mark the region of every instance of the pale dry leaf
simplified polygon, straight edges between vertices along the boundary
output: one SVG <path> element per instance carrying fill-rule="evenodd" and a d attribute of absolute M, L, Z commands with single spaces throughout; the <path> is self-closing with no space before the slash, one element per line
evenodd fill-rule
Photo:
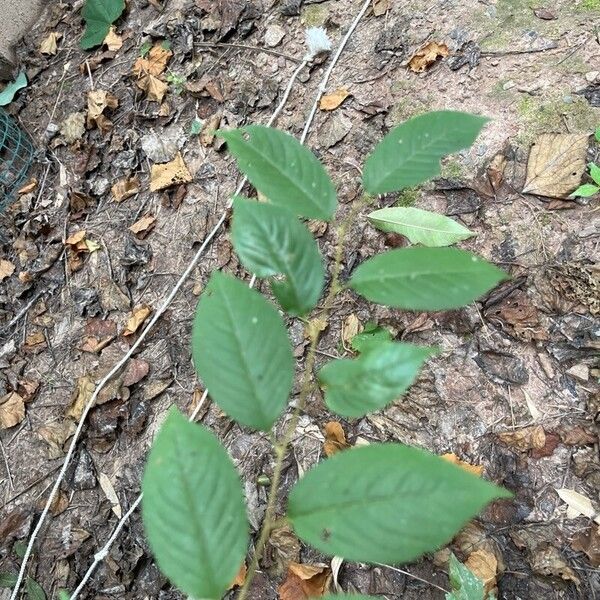
<path fill-rule="evenodd" d="M 327 328 L 329 322 L 323 318 L 317 317 L 312 319 L 305 325 L 305 329 L 304 334 L 307 339 L 310 339 Z"/>
<path fill-rule="evenodd" d="M 88 107 L 86 123 L 88 128 L 97 127 L 104 133 L 112 129 L 113 124 L 104 114 L 105 109 L 116 109 L 120 103 L 116 97 L 105 90 L 90 90 L 88 93 Z"/>
<path fill-rule="evenodd" d="M 595 510 L 590 499 L 582 494 L 573 490 L 563 488 L 561 489 L 555 489 L 560 498 L 568 505 L 567 518 L 572 519 L 582 515 L 594 520 L 600 525 L 600 515 Z"/>
<path fill-rule="evenodd" d="M 429 68 L 440 58 L 448 56 L 449 52 L 448 46 L 446 44 L 433 41 L 426 44 L 414 53 L 408 62 L 408 66 L 410 70 L 416 73 L 420 73 L 423 72 Z"/>
<path fill-rule="evenodd" d="M 464 461 L 460 459 L 453 453 L 448 453 L 441 455 L 441 458 L 461 468 L 466 471 L 479 477 L 481 477 L 484 471 L 484 467 L 480 465 L 473 465 Z"/>
<path fill-rule="evenodd" d="M 336 421 L 330 421 L 324 425 L 324 431 L 325 439 L 323 447 L 324 453 L 328 457 L 349 447 L 350 447 L 346 439 L 345 433 L 340 423 Z"/>
<path fill-rule="evenodd" d="M 116 33 L 116 28 L 113 26 L 111 26 L 108 33 L 104 39 L 103 44 L 107 46 L 108 50 L 114 52 L 118 51 L 123 45 L 123 37 Z"/>
<path fill-rule="evenodd" d="M 20 395 L 13 391 L 0 398 L 0 429 L 7 429 L 20 423 L 25 417 L 25 407 L 23 398 Z"/>
<path fill-rule="evenodd" d="M 15 265 L 9 261 L 4 259 L 0 259 L 0 281 L 5 280 L 3 279 L 10 277 L 14 273 L 15 269 Z"/>
<path fill-rule="evenodd" d="M 341 567 L 344 561 L 343 557 L 334 556 L 331 561 L 331 566 L 332 576 L 334 588 L 336 592 L 341 592 L 342 590 L 338 580 Z"/>
<path fill-rule="evenodd" d="M 270 534 L 267 550 L 268 556 L 272 566 L 268 569 L 272 575 L 278 577 L 287 571 L 290 563 L 300 561 L 301 544 L 289 524 L 285 523 L 280 526 L 273 529 Z"/>
<path fill-rule="evenodd" d="M 544 448 L 546 441 L 545 429 L 540 425 L 522 428 L 518 430 L 502 432 L 498 434 L 499 439 L 506 444 L 518 451 L 525 452 L 529 450 Z"/>
<path fill-rule="evenodd" d="M 121 202 L 139 193 L 140 191 L 140 178 L 136 175 L 129 177 L 125 177 L 119 180 L 111 187 L 111 191 L 113 198 L 116 202 Z"/>
<path fill-rule="evenodd" d="M 50 423 L 43 425 L 37 429 L 36 434 L 41 440 L 48 444 L 48 459 L 53 460 L 61 457 L 65 454 L 64 447 L 67 440 L 72 436 L 75 431 L 76 427 L 75 423 L 70 418 L 58 423 Z"/>
<path fill-rule="evenodd" d="M 95 389 L 95 384 L 92 378 L 86 375 L 85 375 L 78 378 L 76 386 L 71 399 L 71 403 L 65 414 L 69 417 L 77 421 L 81 416 L 85 407 L 91 399 Z"/>
<path fill-rule="evenodd" d="M 556 198 L 566 198 L 578 187 L 586 168 L 586 157 L 588 145 L 588 134 L 541 134 L 532 145 L 528 159 L 526 181 L 523 189 L 524 193 Z"/>
<path fill-rule="evenodd" d="M 33 177 L 30 181 L 17 190 L 18 195 L 22 195 L 27 194 L 32 192 L 37 188 L 38 182 L 37 178 Z"/>
<path fill-rule="evenodd" d="M 346 98 L 350 96 L 350 92 L 344 88 L 340 88 L 328 94 L 326 94 L 321 97 L 319 106 L 321 110 L 327 111 L 331 111 L 336 109 L 343 103 Z"/>
<path fill-rule="evenodd" d="M 215 136 L 216 131 L 219 129 L 222 117 L 222 113 L 216 112 L 208 118 L 205 122 L 201 132 L 200 131 L 199 140 L 202 145 L 208 147 L 213 143 Z"/>
<path fill-rule="evenodd" d="M 136 82 L 137 86 L 146 93 L 148 100 L 161 103 L 168 89 L 168 84 L 164 82 L 157 77 L 151 74 L 145 75 Z"/>
<path fill-rule="evenodd" d="M 538 421 L 542 416 L 542 414 L 537 407 L 527 392 L 523 389 L 523 394 L 529 411 L 534 421 Z"/>
<path fill-rule="evenodd" d="M 390 8 L 391 0 L 373 0 L 373 15 L 377 17 L 385 14 Z"/>
<path fill-rule="evenodd" d="M 123 336 L 133 335 L 138 329 L 142 325 L 152 312 L 152 309 L 147 305 L 143 304 L 134 308 L 123 333 Z"/>
<path fill-rule="evenodd" d="M 154 227 L 156 222 L 156 218 L 152 215 L 146 214 L 128 228 L 133 233 L 139 238 L 143 238 L 147 236 Z"/>
<path fill-rule="evenodd" d="M 56 32 L 50 32 L 42 42 L 40 46 L 39 50 L 41 54 L 51 55 L 55 55 L 57 52 L 57 45 L 58 39 L 59 41 L 63 34 Z"/>
<path fill-rule="evenodd" d="M 120 519 L 122 515 L 122 509 L 119 500 L 112 483 L 109 478 L 106 474 L 101 472 L 98 479 L 101 488 L 105 494 L 111 505 L 112 510 L 116 516 Z"/>
<path fill-rule="evenodd" d="M 145 58 L 140 57 L 135 62 L 132 70 L 134 74 L 139 77 L 148 74 L 157 77 L 161 75 L 165 70 L 168 63 L 173 54 L 171 50 L 164 48 L 162 44 L 158 43 L 151 49 Z"/>
<path fill-rule="evenodd" d="M 288 568 L 287 577 L 278 590 L 280 600 L 306 600 L 317 597 L 323 596 L 328 590 L 331 579 L 331 571 L 329 567 L 320 565 L 310 565 L 291 562 Z"/>
<path fill-rule="evenodd" d="M 363 330 L 363 328 L 357 316 L 353 312 L 345 319 L 342 328 L 342 339 L 345 346 L 349 346 L 353 338 L 359 333 Z"/>
<path fill-rule="evenodd" d="M 177 185 L 191 182 L 193 178 L 186 165 L 180 153 L 172 161 L 162 164 L 155 164 L 151 166 L 150 187 L 150 191 L 159 191 Z"/>
<path fill-rule="evenodd" d="M 498 571 L 498 562 L 494 554 L 482 549 L 471 552 L 464 564 L 484 583 L 485 591 L 488 595 L 496 586 L 496 579 Z"/>

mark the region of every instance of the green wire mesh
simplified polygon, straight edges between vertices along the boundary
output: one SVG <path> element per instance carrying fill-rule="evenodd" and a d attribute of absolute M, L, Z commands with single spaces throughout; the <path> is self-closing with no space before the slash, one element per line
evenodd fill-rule
<path fill-rule="evenodd" d="M 0 108 L 0 213 L 12 201 L 16 192 L 22 185 L 32 164 L 35 149 L 30 138 L 4 109 Z"/>

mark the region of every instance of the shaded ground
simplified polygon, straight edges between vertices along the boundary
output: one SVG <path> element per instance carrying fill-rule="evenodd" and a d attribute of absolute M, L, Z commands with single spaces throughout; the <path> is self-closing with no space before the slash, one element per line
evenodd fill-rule
<path fill-rule="evenodd" d="M 499 598 L 600 598 L 598 535 L 589 518 L 568 516 L 555 488 L 577 490 L 598 506 L 600 483 L 597 422 L 598 411 L 598 257 L 598 198 L 585 202 L 560 201 L 521 194 L 530 142 L 541 132 L 591 132 L 600 122 L 600 110 L 594 107 L 600 44 L 594 24 L 600 16 L 594 2 L 553 1 L 542 19 L 520 0 L 391 2 L 390 10 L 379 16 L 366 13 L 334 72 L 328 91 L 345 86 L 352 94 L 336 111 L 318 113 L 308 143 L 325 162 L 338 187 L 342 216 L 360 191 L 360 166 L 373 145 L 393 125 L 426 109 L 451 108 L 486 114 L 493 119 L 472 150 L 445 162 L 444 178 L 432 186 L 381 199 L 381 205 L 410 204 L 455 216 L 478 234 L 464 245 L 506 268 L 514 279 L 476 305 L 458 312 L 418 315 L 368 306 L 351 293 L 343 293 L 321 342 L 318 364 L 346 353 L 345 330 L 355 318 L 390 328 L 398 339 L 441 346 L 444 352 L 427 366 L 407 396 L 384 412 L 342 425 L 349 441 L 400 440 L 486 467 L 484 476 L 515 491 L 515 501 L 494 505 L 452 548 L 464 560 L 478 547 L 494 554 L 499 562 Z M 113 53 L 80 51 L 79 3 L 54 4 L 18 51 L 32 83 L 10 107 L 39 144 L 42 158 L 34 173 L 39 183 L 0 217 L 2 256 L 16 267 L 2 282 L 0 297 L 0 398 L 14 392 L 27 401 L 23 422 L 0 432 L 5 460 L 0 461 L 0 572 L 15 572 L 25 541 L 59 466 L 80 407 L 94 382 L 108 371 L 138 335 L 122 336 L 133 310 L 160 305 L 223 210 L 240 177 L 218 141 L 189 134 L 195 118 L 229 127 L 268 120 L 304 48 L 306 25 L 325 25 L 336 45 L 360 7 L 356 1 L 239 3 L 172 0 L 161 13 L 157 3 L 135 0 L 117 26 L 125 44 Z M 60 588 L 73 588 L 118 521 L 100 481 L 111 481 L 123 513 L 137 496 L 145 454 L 168 406 L 190 411 L 200 394 L 189 353 L 190 325 L 197 297 L 211 270 L 219 268 L 244 277 L 224 231 L 216 240 L 125 373 L 113 383 L 92 412 L 70 474 L 38 545 L 29 572 L 51 596 Z M 178 598 L 152 564 L 137 513 L 88 586 L 87 598 Z M 234 426 L 213 404 L 200 415 L 229 448 L 245 478 L 251 522 L 258 525 L 267 493 L 255 480 L 272 469 L 267 439 Z M 342 565 L 339 580 L 342 588 L 394 598 L 443 598 L 441 590 L 391 569 Z M 286 488 L 323 454 L 323 425 L 332 419 L 316 393 L 307 406 L 285 473 Z M 166 40 L 174 54 L 163 76 L 171 84 L 162 104 L 146 100 L 131 69 L 147 42 Z M 326 65 L 314 63 L 300 76 L 277 126 L 299 134 Z M 281 551 L 272 546 L 252 598 L 276 599 L 283 572 L 280 555 L 306 563 L 324 561 L 310 550 L 280 543 Z M 355 220 L 343 264 L 344 277 L 365 258 L 403 240 L 371 230 L 363 216 Z M 172 159 L 180 149 L 194 182 L 157 193 L 149 192 L 150 164 Z M 105 112 L 114 125 L 104 134 L 96 127 L 80 129 L 91 85 L 118 97 L 119 107 Z M 419 76 L 406 68 L 405 61 L 429 39 L 447 43 L 452 55 Z M 448 587 L 444 552 L 406 568 L 423 579 Z M 138 174 L 141 193 L 117 203 L 109 190 L 115 181 Z M 37 50 L 50 31 L 62 33 L 56 55 L 41 55 Z M 325 226 L 316 229 L 324 256 L 332 258 L 334 236 Z M 291 332 L 299 361 L 306 347 L 302 323 L 291 322 Z M 80 253 L 65 247 L 64 241 L 82 229 L 90 242 Z M 503 175 L 496 179 L 488 167 L 498 154 L 506 160 Z M 151 228 L 135 234 L 129 228 L 142 217 L 155 218 Z M 162 150 L 148 137 L 153 131 L 172 142 Z M 259 51 L 266 42 L 277 55 Z M 590 160 L 599 152 L 591 143 Z"/>

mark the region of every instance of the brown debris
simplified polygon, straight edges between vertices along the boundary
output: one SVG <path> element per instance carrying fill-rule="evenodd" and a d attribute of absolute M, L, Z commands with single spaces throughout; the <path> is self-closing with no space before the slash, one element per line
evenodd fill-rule
<path fill-rule="evenodd" d="M 433 41 L 426 44 L 414 53 L 408 62 L 408 66 L 410 70 L 416 73 L 421 73 L 425 71 L 435 64 L 439 59 L 449 55 L 449 50 L 446 44 Z"/>

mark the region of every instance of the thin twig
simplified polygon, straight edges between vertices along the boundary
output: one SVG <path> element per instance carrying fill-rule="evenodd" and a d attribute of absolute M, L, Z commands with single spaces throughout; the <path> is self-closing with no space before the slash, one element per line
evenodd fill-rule
<path fill-rule="evenodd" d="M 375 563 L 380 566 L 394 571 L 426 584 L 448 594 L 450 592 L 442 587 L 436 584 L 418 576 L 402 569 L 392 566 L 380 563 Z"/>
<path fill-rule="evenodd" d="M 14 489 L 13 480 L 8 460 L 7 456 L 5 452 L 4 447 L 1 440 L 0 441 L 0 450 L 2 454 L 4 461 L 8 479 L 10 488 L 14 493 Z"/>
<path fill-rule="evenodd" d="M 284 53 L 272 49 L 244 44 L 234 43 L 223 43 L 201 42 L 194 42 L 194 45 L 200 47 L 230 48 L 250 50 L 260 52 L 262 52 L 276 56 L 282 57 L 291 62 L 300 63 L 302 62 L 302 60 Z"/>
<path fill-rule="evenodd" d="M 142 500 L 143 494 L 139 494 L 129 511 L 123 515 L 112 534 L 102 549 L 94 555 L 94 560 L 86 572 L 82 580 L 70 598 L 75 600 L 97 567 L 108 554 L 109 550 L 128 520 Z M 302 61 L 298 68 L 294 71 L 290 79 L 279 104 L 268 121 L 268 126 L 272 125 L 279 115 L 289 97 L 294 83 L 302 69 L 307 65 L 307 61 Z M 227 219 L 228 212 L 232 205 L 232 200 L 229 200 L 226 210 L 222 214 L 219 220 L 203 244 L 205 246 Z M 193 260 L 188 267 L 179 281 L 178 286 L 190 274 L 202 254 L 203 248 L 200 248 Z M 208 394 L 208 390 L 205 390 L 198 404 L 190 417 L 190 421 L 194 421 L 205 402 Z M 242 190 L 247 180 L 244 176 L 233 196 L 238 195 Z M 143 336 L 153 323 L 149 323 L 142 334 Z M 250 287 L 254 287 L 255 279 L 254 275 L 250 283 Z M 166 309 L 167 302 L 162 306 Z"/>

